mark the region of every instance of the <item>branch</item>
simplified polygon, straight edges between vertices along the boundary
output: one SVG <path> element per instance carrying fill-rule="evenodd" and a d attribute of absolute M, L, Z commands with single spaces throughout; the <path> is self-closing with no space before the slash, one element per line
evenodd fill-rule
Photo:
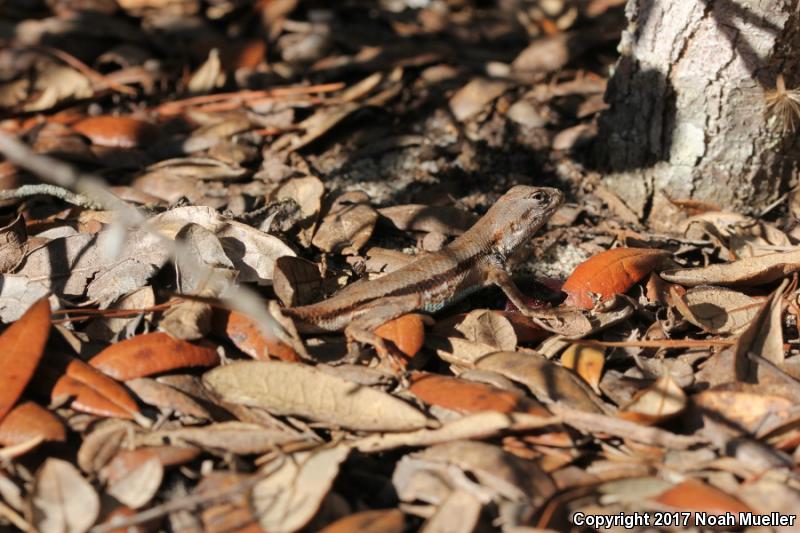
<path fill-rule="evenodd" d="M 82 194 L 76 194 L 60 186 L 48 184 L 36 184 L 34 185 L 24 185 L 16 189 L 0 190 L 0 200 L 8 200 L 25 198 L 42 195 L 55 197 L 77 206 L 92 209 L 99 209 L 101 206 Z"/>

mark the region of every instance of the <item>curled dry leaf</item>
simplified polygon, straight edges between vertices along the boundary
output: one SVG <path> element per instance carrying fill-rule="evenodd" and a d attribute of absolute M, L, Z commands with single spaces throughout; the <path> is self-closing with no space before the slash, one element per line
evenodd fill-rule
<path fill-rule="evenodd" d="M 48 458 L 36 474 L 32 495 L 33 524 L 40 533 L 83 533 L 93 525 L 99 515 L 100 507 L 99 498 L 89 482 L 85 480 L 77 469 L 68 462 L 60 459 Z"/>
<path fill-rule="evenodd" d="M 792 414 L 792 409 L 795 405 L 792 400 L 779 395 L 770 393 L 768 386 L 756 386 L 745 384 L 735 384 L 729 387 L 716 388 L 700 392 L 692 397 L 692 404 L 700 409 L 703 414 L 709 414 L 735 424 L 748 432 L 755 433 L 763 428 L 768 420 L 773 423 L 780 420 L 787 420 Z"/>
<path fill-rule="evenodd" d="M 194 446 L 205 449 L 218 451 L 223 450 L 231 453 L 243 455 L 267 453 L 279 445 L 303 440 L 302 436 L 284 431 L 275 430 L 254 424 L 239 422 L 220 422 L 201 427 L 184 427 L 154 431 L 137 436 L 137 444 L 147 446 L 158 446 L 166 442 L 176 446 Z"/>
<path fill-rule="evenodd" d="M 475 366 L 479 369 L 494 371 L 523 384 L 529 389 L 534 396 L 546 402 L 563 403 L 568 406 L 588 412 L 605 413 L 609 410 L 587 384 L 577 375 L 538 354 L 532 353 L 504 352 L 498 352 L 485 356 L 478 360 Z"/>
<path fill-rule="evenodd" d="M 312 240 L 313 245 L 326 252 L 336 252 L 348 255 L 356 254 L 366 243 L 372 234 L 378 217 L 377 213 L 370 204 L 369 198 L 365 193 L 358 191 L 345 193 L 335 198 L 320 224 Z"/>
<path fill-rule="evenodd" d="M 749 324 L 757 314 L 762 304 L 761 300 L 746 295 L 740 292 L 719 287 L 701 286 L 688 290 L 682 295 L 673 285 L 670 289 L 670 301 L 687 320 L 708 333 L 719 334 L 730 334 L 737 333 Z"/>
<path fill-rule="evenodd" d="M 204 476 L 198 484 L 194 493 L 196 496 L 209 499 L 211 503 L 203 508 L 200 514 L 202 522 L 203 531 L 210 533 L 264 533 L 263 529 L 258 526 L 251 502 L 249 488 L 253 485 L 254 475 L 239 473 L 231 471 L 212 471 Z M 222 499 L 215 497 L 222 493 L 229 494 L 226 498 Z M 200 528 L 199 524 L 193 524 Z"/>
<path fill-rule="evenodd" d="M 268 361 L 271 357 L 290 362 L 296 362 L 300 360 L 299 355 L 289 346 L 280 341 L 267 329 L 261 326 L 254 320 L 240 312 L 215 309 L 213 327 L 216 334 L 229 339 L 235 346 L 251 357 L 258 360 Z"/>
<path fill-rule="evenodd" d="M 158 408 L 165 412 L 176 413 L 180 415 L 193 417 L 200 420 L 210 420 L 212 417 L 208 410 L 190 396 L 179 390 L 150 378 L 138 378 L 126 381 L 126 386 L 132 390 L 139 398 L 143 402 Z"/>
<path fill-rule="evenodd" d="M 6 416 L 17 401 L 36 369 L 43 354 L 50 331 L 50 306 L 47 299 L 43 298 L 32 305 L 19 320 L 6 329 L 0 336 L 0 389 L 0 421 Z"/>
<path fill-rule="evenodd" d="M 634 285 L 661 265 L 670 254 L 662 250 L 654 249 L 616 248 L 596 255 L 577 266 L 561 288 L 568 296 L 565 303 L 590 310 L 595 304 L 592 295 L 598 295 L 601 302 L 617 294 L 624 294 Z"/>
<path fill-rule="evenodd" d="M 67 400 L 72 408 L 79 411 L 106 417 L 114 417 L 132 419 L 140 415 L 138 405 L 123 386 L 113 379 L 81 360 L 62 354 L 49 354 L 41 371 L 45 379 L 53 383 L 50 393 L 51 404 L 64 405 Z"/>
<path fill-rule="evenodd" d="M 390 341 L 405 355 L 410 358 L 414 357 L 419 351 L 423 345 L 425 337 L 423 316 L 414 313 L 404 315 L 381 325 L 375 329 L 375 334 L 384 339 Z"/>
<path fill-rule="evenodd" d="M 299 530 L 309 522 L 318 511 L 323 500 L 330 490 L 337 475 L 341 464 L 349 456 L 350 446 L 340 445 L 335 447 L 323 449 L 313 452 L 298 452 L 289 457 L 280 457 L 281 464 L 274 472 L 254 486 L 252 492 L 252 503 L 257 515 L 260 526 L 271 533 L 292 533 Z"/>
<path fill-rule="evenodd" d="M 129 148 L 149 146 L 158 140 L 159 129 L 151 123 L 130 117 L 120 116 L 97 116 L 84 119 L 77 122 L 72 126 L 74 130 L 86 136 L 96 145 L 121 148 Z"/>
<path fill-rule="evenodd" d="M 631 403 L 624 407 L 618 414 L 621 418 L 647 425 L 659 423 L 676 415 L 684 410 L 687 404 L 687 397 L 669 373 L 665 373 L 658 380 L 635 396 Z"/>
<path fill-rule="evenodd" d="M 224 218 L 212 208 L 201 206 L 188 206 L 173 209 L 150 219 L 150 223 L 162 233 L 172 238 L 187 224 L 194 223 L 214 233 L 220 240 L 227 256 L 239 272 L 239 282 L 271 283 L 275 261 L 278 257 L 296 254 L 279 239 L 245 224 Z"/>
<path fill-rule="evenodd" d="M 477 218 L 474 213 L 450 206 L 432 206 L 417 204 L 402 205 L 386 207 L 378 210 L 381 216 L 386 217 L 398 230 L 404 230 L 439 233 L 443 235 L 454 236 L 462 234 L 476 222 Z"/>
<path fill-rule="evenodd" d="M 225 401 L 263 408 L 274 414 L 300 416 L 313 420 L 360 431 L 402 431 L 425 427 L 427 420 L 424 414 L 401 400 L 383 392 L 368 388 L 322 372 L 312 367 L 297 363 L 252 361 L 235 363 L 208 371 L 204 377 L 205 383 Z"/>
<path fill-rule="evenodd" d="M 132 459 L 121 459 L 118 463 L 116 457 L 107 467 L 105 477 L 107 481 L 106 492 L 125 505 L 133 509 L 141 507 L 146 504 L 154 497 L 160 486 L 164 475 L 164 468 L 156 453 L 147 454 L 143 453 Z M 127 463 L 122 465 L 123 460 Z"/>
<path fill-rule="evenodd" d="M 753 257 L 745 258 L 723 264 L 715 264 L 704 267 L 669 270 L 661 273 L 662 278 L 670 282 L 686 286 L 711 285 L 734 286 L 754 286 L 766 284 L 779 279 L 800 269 L 800 250 L 786 252 L 781 252 Z"/>
<path fill-rule="evenodd" d="M 200 366 L 212 366 L 220 363 L 215 347 L 195 344 L 175 339 L 165 333 L 157 332 L 137 336 L 110 346 L 91 359 L 88 363 L 109 376 L 122 381 L 182 368 Z"/>
<path fill-rule="evenodd" d="M 64 426 L 58 418 L 46 409 L 33 402 L 24 402 L 13 409 L 0 423 L 0 443 L 4 446 L 12 446 L 35 440 L 46 441 L 57 441 L 62 442 L 66 440 L 66 434 Z"/>
<path fill-rule="evenodd" d="M 570 344 L 564 351 L 561 356 L 561 362 L 564 367 L 574 371 L 588 383 L 597 394 L 600 394 L 599 385 L 602 376 L 605 360 L 605 355 L 603 350 L 594 347 L 575 344 Z"/>
<path fill-rule="evenodd" d="M 294 178 L 281 185 L 274 195 L 277 200 L 291 199 L 295 201 L 300 208 L 301 218 L 299 222 L 301 243 L 306 247 L 310 243 L 316 221 L 321 209 L 324 186 L 319 178 L 312 176 Z"/>
<path fill-rule="evenodd" d="M 336 521 L 322 529 L 319 533 L 351 533 L 355 531 L 362 533 L 403 533 L 406 529 L 406 522 L 404 513 L 398 509 L 382 509 L 378 510 L 364 511 L 347 516 Z"/>

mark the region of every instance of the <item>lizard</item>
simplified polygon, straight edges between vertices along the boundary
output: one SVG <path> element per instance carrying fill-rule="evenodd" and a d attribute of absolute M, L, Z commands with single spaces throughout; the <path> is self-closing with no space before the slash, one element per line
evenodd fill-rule
<path fill-rule="evenodd" d="M 382 357 L 388 354 L 384 341 L 372 331 L 381 325 L 402 315 L 416 311 L 434 313 L 489 285 L 497 285 L 523 313 L 527 308 L 522 294 L 513 281 L 506 268 L 507 259 L 539 229 L 543 226 L 563 202 L 564 194 L 556 188 L 517 185 L 508 190 L 473 226 L 439 251 L 425 255 L 400 268 L 377 279 L 357 281 L 318 303 L 281 309 L 282 313 L 293 320 L 300 333 L 344 332 L 348 342 L 348 351 L 352 350 L 357 342 L 372 345 Z"/>

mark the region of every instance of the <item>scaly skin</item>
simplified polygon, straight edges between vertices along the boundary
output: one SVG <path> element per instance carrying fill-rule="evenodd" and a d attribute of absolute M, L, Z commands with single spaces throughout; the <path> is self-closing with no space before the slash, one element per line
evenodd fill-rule
<path fill-rule="evenodd" d="M 370 329 L 403 314 L 415 311 L 435 312 L 490 284 L 497 284 L 508 294 L 513 292 L 516 301 L 519 293 L 505 270 L 506 258 L 530 238 L 548 220 L 563 201 L 563 194 L 557 189 L 526 186 L 514 187 L 501 197 L 475 225 L 440 251 L 420 258 L 406 266 L 375 280 L 356 282 L 326 300 L 314 304 L 284 309 L 284 314 L 294 319 L 299 329 L 306 332 L 347 330 L 354 326 Z"/>

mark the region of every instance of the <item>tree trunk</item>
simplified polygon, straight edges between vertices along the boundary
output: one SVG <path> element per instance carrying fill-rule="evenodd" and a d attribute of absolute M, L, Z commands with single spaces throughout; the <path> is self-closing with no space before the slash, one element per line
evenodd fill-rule
<path fill-rule="evenodd" d="M 768 109 L 767 101 L 782 74 L 789 89 L 800 83 L 800 0 L 627 0 L 626 15 L 629 23 L 620 43 L 621 56 L 605 96 L 611 106 L 601 119 L 595 155 L 606 175 L 606 182 L 640 217 L 649 218 L 667 198 L 702 200 L 741 212 L 756 212 L 773 202 L 800 173 L 800 135 Z"/>

